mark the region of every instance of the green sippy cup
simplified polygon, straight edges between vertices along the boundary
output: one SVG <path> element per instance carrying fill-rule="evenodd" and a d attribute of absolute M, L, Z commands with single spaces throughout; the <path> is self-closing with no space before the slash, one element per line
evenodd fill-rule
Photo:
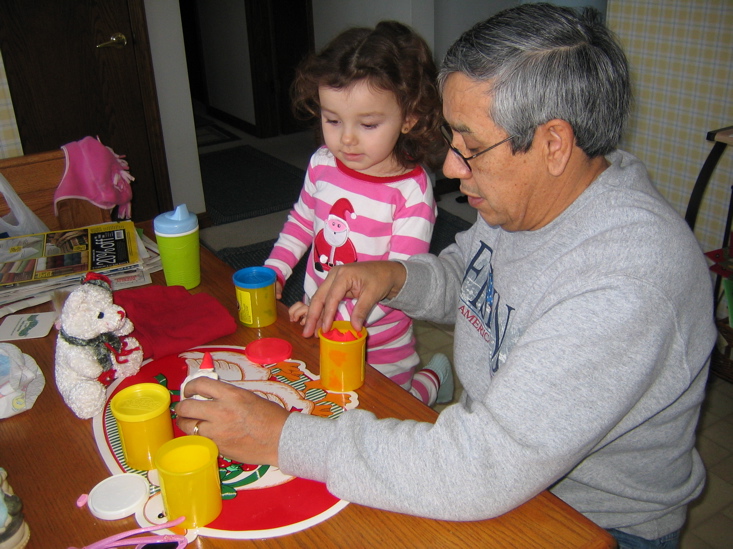
<path fill-rule="evenodd" d="M 180 285 L 187 289 L 192 289 L 200 284 L 200 253 L 198 220 L 196 215 L 188 211 L 185 204 L 181 204 L 174 211 L 161 214 L 154 219 L 154 228 L 167 286 Z"/>

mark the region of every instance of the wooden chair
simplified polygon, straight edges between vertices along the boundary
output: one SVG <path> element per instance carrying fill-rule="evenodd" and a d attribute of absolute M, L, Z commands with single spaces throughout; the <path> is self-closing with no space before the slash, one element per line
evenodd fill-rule
<path fill-rule="evenodd" d="M 111 221 L 111 211 L 101 208 L 83 199 L 64 199 L 58 203 L 58 218 L 54 213 L 54 193 L 64 174 L 66 162 L 64 151 L 60 149 L 55 151 L 33 154 L 5 159 L 0 159 L 0 172 L 13 187 L 18 195 L 29 208 L 52 230 L 71 229 Z M 0 217 L 8 214 L 10 210 L 0 194 Z"/>
<path fill-rule="evenodd" d="M 702 200 L 704 192 L 711 178 L 713 172 L 720 158 L 728 145 L 733 145 L 733 126 L 711 131 L 707 133 L 706 139 L 714 144 L 699 174 L 691 194 L 686 212 L 685 219 L 692 230 L 694 230 L 698 213 Z M 730 228 L 728 225 L 724 238 L 724 246 L 727 246 Z"/>
<path fill-rule="evenodd" d="M 728 145 L 733 145 L 733 126 L 708 132 L 706 139 L 714 144 L 700 171 L 689 200 L 685 218 L 690 228 L 694 230 L 695 225 L 704 193 L 710 181 L 713 172 L 718 162 Z M 714 310 L 719 333 L 725 341 L 722 349 L 718 346 L 714 347 L 711 357 L 711 371 L 719 377 L 733 384 L 733 329 L 728 318 L 717 318 L 717 308 L 720 300 L 723 296 L 721 292 L 722 277 L 716 274 L 714 292 L 715 299 Z M 733 193 L 729 205 L 722 242 L 722 248 L 733 246 L 731 235 L 731 227 L 733 220 Z M 729 315 L 733 314 L 729 307 Z"/>

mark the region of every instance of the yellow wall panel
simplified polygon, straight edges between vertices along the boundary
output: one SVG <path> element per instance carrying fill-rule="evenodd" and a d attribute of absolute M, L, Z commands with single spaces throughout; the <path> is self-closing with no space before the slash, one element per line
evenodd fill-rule
<path fill-rule="evenodd" d="M 644 161 L 656 186 L 681 215 L 685 214 L 690 194 L 702 166 L 712 146 L 705 138 L 709 131 L 733 125 L 733 58 L 733 2 L 726 0 L 691 1 L 687 0 L 608 0 L 607 24 L 617 35 L 629 58 L 635 99 L 631 120 L 620 146 Z M 695 233 L 706 251 L 721 246 L 733 179 L 733 147 L 728 148 L 719 162 L 711 180 L 698 216 Z"/>

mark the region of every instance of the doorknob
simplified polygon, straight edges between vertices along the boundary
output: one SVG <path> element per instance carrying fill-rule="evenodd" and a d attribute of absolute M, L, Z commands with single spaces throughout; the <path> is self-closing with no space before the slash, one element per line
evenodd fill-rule
<path fill-rule="evenodd" d="M 107 47 L 122 48 L 127 45 L 127 40 L 124 34 L 118 32 L 111 35 L 109 41 L 102 43 L 98 44 L 95 48 L 103 48 Z"/>

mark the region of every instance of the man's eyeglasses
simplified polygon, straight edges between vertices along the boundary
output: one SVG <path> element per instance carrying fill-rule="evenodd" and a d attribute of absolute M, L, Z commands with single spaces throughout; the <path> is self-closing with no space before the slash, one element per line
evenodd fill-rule
<path fill-rule="evenodd" d="M 441 133 L 452 152 L 456 154 L 464 163 L 468 170 L 473 172 L 468 160 L 472 160 L 485 153 L 514 138 L 516 136 L 510 136 L 495 144 L 471 156 L 466 157 L 452 144 L 453 138 L 453 132 L 449 125 L 445 124 L 441 126 Z"/>

